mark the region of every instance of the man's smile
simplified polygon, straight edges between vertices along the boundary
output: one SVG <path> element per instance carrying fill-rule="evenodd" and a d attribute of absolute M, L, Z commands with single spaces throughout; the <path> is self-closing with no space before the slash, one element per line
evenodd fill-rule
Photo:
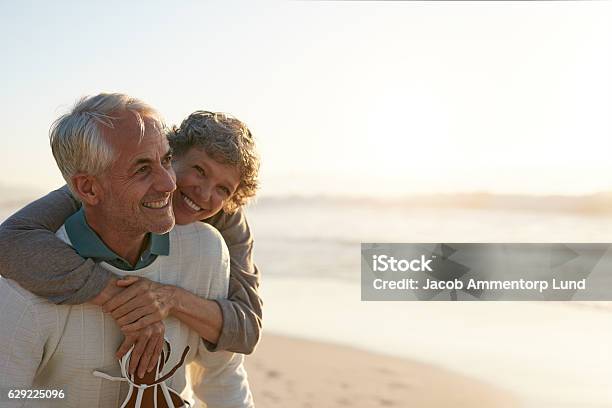
<path fill-rule="evenodd" d="M 144 202 L 142 204 L 144 207 L 152 209 L 160 209 L 164 208 L 168 206 L 170 202 L 170 197 L 166 197 L 166 198 L 154 201 Z"/>

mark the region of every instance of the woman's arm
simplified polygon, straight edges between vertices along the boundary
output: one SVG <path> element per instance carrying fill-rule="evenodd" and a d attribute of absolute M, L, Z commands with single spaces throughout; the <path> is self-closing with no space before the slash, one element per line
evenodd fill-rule
<path fill-rule="evenodd" d="M 80 205 L 73 197 L 68 188 L 64 186 L 31 203 L 7 219 L 0 227 L 0 275 L 16 281 L 27 290 L 56 304 L 81 304 L 93 299 L 110 283 L 111 273 L 91 260 L 81 258 L 74 249 L 55 236 L 55 232 L 61 227 L 67 218 L 79 209 Z"/>
<path fill-rule="evenodd" d="M 163 319 L 171 313 L 197 331 L 203 339 L 203 343 L 210 352 L 222 350 L 249 355 L 256 346 L 260 338 L 262 315 L 262 302 L 258 294 L 259 274 L 252 260 L 253 239 L 242 209 L 233 214 L 220 213 L 204 221 L 219 229 L 229 250 L 230 258 L 230 274 L 228 298 L 211 300 L 199 297 L 186 290 L 170 285 L 163 285 L 140 277 L 122 293 L 111 300 L 104 307 L 118 323 L 124 333 L 140 330 L 154 322 Z"/>
<path fill-rule="evenodd" d="M 163 320 L 171 311 L 180 319 L 198 331 L 209 351 L 224 350 L 244 354 L 250 354 L 258 343 L 261 330 L 262 302 L 258 294 L 259 274 L 252 260 L 253 239 L 247 221 L 241 209 L 232 215 L 220 213 L 204 221 L 216 227 L 222 235 L 229 250 L 230 258 L 230 276 L 228 298 L 212 300 L 201 298 L 185 290 L 168 285 L 163 285 L 140 277 L 122 293 L 116 296 L 104 305 L 104 310 L 112 315 L 124 333 L 140 330 L 157 321 Z"/>
<path fill-rule="evenodd" d="M 219 338 L 215 345 L 210 343 L 206 344 L 209 351 L 225 350 L 245 354 L 250 354 L 259 342 L 262 325 L 262 301 L 258 292 L 260 274 L 253 262 L 253 238 L 242 207 L 233 214 L 227 214 L 222 212 L 204 221 L 219 229 L 228 247 L 230 255 L 230 278 L 228 298 L 215 300 L 221 309 L 222 319 L 222 327 Z"/>

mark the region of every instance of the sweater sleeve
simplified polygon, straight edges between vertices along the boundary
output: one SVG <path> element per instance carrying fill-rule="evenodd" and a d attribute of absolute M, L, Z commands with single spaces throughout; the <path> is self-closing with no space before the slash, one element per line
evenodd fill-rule
<path fill-rule="evenodd" d="M 251 354 L 259 341 L 262 325 L 262 308 L 263 304 L 258 292 L 260 274 L 253 262 L 253 238 L 243 210 L 239 210 L 232 214 L 220 213 L 206 221 L 218 229 L 225 241 L 230 253 L 230 277 L 228 298 L 215 300 L 220 306 L 223 317 L 223 324 L 217 345 L 205 342 L 206 346 L 209 351 L 225 350 L 245 354 Z"/>
<path fill-rule="evenodd" d="M 188 366 L 189 377 L 194 395 L 198 401 L 204 402 L 208 408 L 253 408 L 254 404 L 244 365 L 244 355 L 223 351 L 212 353 L 202 349 L 204 344 L 200 342 L 197 359 Z"/>
<path fill-rule="evenodd" d="M 207 408 L 253 408 L 254 404 L 244 365 L 245 355 L 228 351 L 211 352 L 204 340 L 200 336 L 194 358 L 188 366 L 188 379 L 194 395 L 199 402 L 204 402 Z M 201 279 L 197 289 L 199 293 L 212 299 L 223 298 L 228 294 L 228 290 L 230 275 L 230 257 L 227 245 L 217 231 L 210 227 L 216 237 L 203 241 L 205 247 L 210 251 L 203 256 L 199 256 L 201 265 L 195 271 L 201 270 L 208 279 L 206 282 Z M 218 250 L 214 249 L 213 241 L 219 242 Z M 196 402 L 196 406 L 203 405 Z"/>
<path fill-rule="evenodd" d="M 108 283 L 112 273 L 90 260 L 81 258 L 74 249 L 56 237 L 55 233 L 70 215 L 77 211 L 80 205 L 71 194 L 68 188 L 64 186 L 31 203 L 7 219 L 0 227 L 0 274 L 17 282 L 27 290 L 56 304 L 80 304 L 86 302 L 100 293 Z"/>

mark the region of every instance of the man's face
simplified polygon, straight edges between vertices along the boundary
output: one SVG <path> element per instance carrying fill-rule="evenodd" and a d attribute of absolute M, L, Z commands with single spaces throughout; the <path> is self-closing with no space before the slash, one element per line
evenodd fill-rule
<path fill-rule="evenodd" d="M 176 187 L 176 179 L 171 164 L 170 148 L 166 139 L 150 119 L 144 119 L 145 127 L 144 135 L 140 141 L 140 127 L 135 116 L 128 112 L 114 122 L 114 129 L 104 128 L 103 135 L 115 152 L 115 160 L 109 169 L 99 178 L 103 191 L 100 209 L 105 215 L 108 224 L 112 224 L 114 230 L 134 235 L 140 235 L 148 232 L 161 233 L 167 232 L 173 227 L 175 222 L 171 203 L 171 196 Z"/>
<path fill-rule="evenodd" d="M 219 212 L 236 191 L 240 182 L 240 171 L 236 166 L 219 163 L 208 155 L 202 148 L 194 147 L 175 160 L 174 166 L 177 178 L 177 188 L 173 197 L 173 204 L 177 224 L 187 224 L 208 218 Z"/>

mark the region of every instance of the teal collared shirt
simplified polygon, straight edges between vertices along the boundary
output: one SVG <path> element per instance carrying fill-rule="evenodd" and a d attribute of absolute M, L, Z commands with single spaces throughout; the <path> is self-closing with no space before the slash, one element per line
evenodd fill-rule
<path fill-rule="evenodd" d="M 83 208 L 82 208 L 67 219 L 65 223 L 66 232 L 73 246 L 82 258 L 91 258 L 96 262 L 106 262 L 113 266 L 123 270 L 136 270 L 148 266 L 160 255 L 166 256 L 169 255 L 169 233 L 161 235 L 153 233 L 149 233 L 148 245 L 141 255 L 136 265 L 134 266 L 108 248 L 97 234 L 91 229 L 86 220 Z"/>

